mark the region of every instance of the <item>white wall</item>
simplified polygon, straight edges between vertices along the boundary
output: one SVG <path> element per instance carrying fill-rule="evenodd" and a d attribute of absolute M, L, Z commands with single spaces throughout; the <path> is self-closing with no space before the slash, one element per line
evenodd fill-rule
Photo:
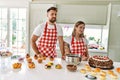
<path fill-rule="evenodd" d="M 28 5 L 29 1 L 32 1 L 30 0 L 0 0 L 0 7 L 15 7 L 13 6 L 20 7 L 28 7 Z"/>
<path fill-rule="evenodd" d="M 117 5 L 113 4 L 112 7 L 111 19 L 110 24 L 110 28 L 109 41 L 109 56 L 112 60 L 116 61 L 120 61 L 120 34 L 119 36 L 120 32 L 120 15 L 118 18 L 118 13 L 120 10 L 120 5 Z"/>

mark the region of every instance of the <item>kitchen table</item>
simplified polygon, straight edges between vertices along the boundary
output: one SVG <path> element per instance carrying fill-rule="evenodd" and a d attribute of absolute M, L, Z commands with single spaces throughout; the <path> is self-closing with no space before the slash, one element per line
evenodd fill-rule
<path fill-rule="evenodd" d="M 63 60 L 59 59 L 61 58 L 57 58 L 54 60 L 54 64 L 51 69 L 46 69 L 44 68 L 45 64 L 49 62 L 49 59 L 43 61 L 43 63 L 41 63 L 41 64 L 37 62 L 37 61 L 33 59 L 33 62 L 35 62 L 36 68 L 34 69 L 29 69 L 26 61 L 25 59 L 23 63 L 22 61 L 22 66 L 21 70 L 18 70 L 18 71 L 11 68 L 9 71 L 5 72 L 0 72 L 0 80 L 87 80 L 89 79 L 85 78 L 85 75 L 89 73 L 84 74 L 80 73 L 80 69 L 84 68 L 85 64 L 87 64 L 87 61 L 83 61 L 80 63 L 81 64 L 77 66 L 77 70 L 76 72 L 72 72 L 68 71 L 66 67 L 67 63 Z M 116 67 L 120 67 L 120 62 L 114 62 L 114 69 L 113 69 L 114 71 Z M 58 63 L 62 65 L 62 69 L 57 69 L 55 68 L 55 64 L 59 64 Z M 106 80 L 111 80 L 113 79 L 110 79 L 109 75 L 108 74 Z M 117 74 L 119 78 L 118 80 L 120 80 L 120 73 L 119 75 L 116 71 L 116 75 Z M 99 80 L 99 78 L 96 79 Z M 11 63 L 12 65 L 12 62 Z"/>

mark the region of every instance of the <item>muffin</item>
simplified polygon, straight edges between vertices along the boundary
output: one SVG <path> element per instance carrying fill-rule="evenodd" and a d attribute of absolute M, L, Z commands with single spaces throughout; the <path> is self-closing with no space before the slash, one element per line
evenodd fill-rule
<path fill-rule="evenodd" d="M 38 58 L 38 57 L 35 53 L 34 58 L 36 61 Z"/>
<path fill-rule="evenodd" d="M 42 63 L 42 58 L 38 58 L 38 63 Z"/>

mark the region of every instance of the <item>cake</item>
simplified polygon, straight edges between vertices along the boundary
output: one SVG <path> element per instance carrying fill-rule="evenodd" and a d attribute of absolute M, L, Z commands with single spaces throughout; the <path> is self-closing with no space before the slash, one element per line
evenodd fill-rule
<path fill-rule="evenodd" d="M 99 56 L 95 55 L 95 56 L 90 57 L 88 62 L 90 66 L 99 68 L 104 69 L 108 69 L 113 68 L 113 61 L 109 58 L 105 56 Z"/>

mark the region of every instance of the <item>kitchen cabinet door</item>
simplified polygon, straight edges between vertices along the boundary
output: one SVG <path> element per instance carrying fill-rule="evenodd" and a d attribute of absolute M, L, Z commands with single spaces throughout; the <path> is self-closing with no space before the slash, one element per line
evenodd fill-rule
<path fill-rule="evenodd" d="M 79 20 L 81 20 L 88 24 L 91 24 L 104 25 L 106 24 L 107 19 L 108 5 L 60 5 L 56 6 L 58 7 L 58 13 L 57 22 L 64 23 L 62 22 L 67 23 L 74 23 Z"/>

